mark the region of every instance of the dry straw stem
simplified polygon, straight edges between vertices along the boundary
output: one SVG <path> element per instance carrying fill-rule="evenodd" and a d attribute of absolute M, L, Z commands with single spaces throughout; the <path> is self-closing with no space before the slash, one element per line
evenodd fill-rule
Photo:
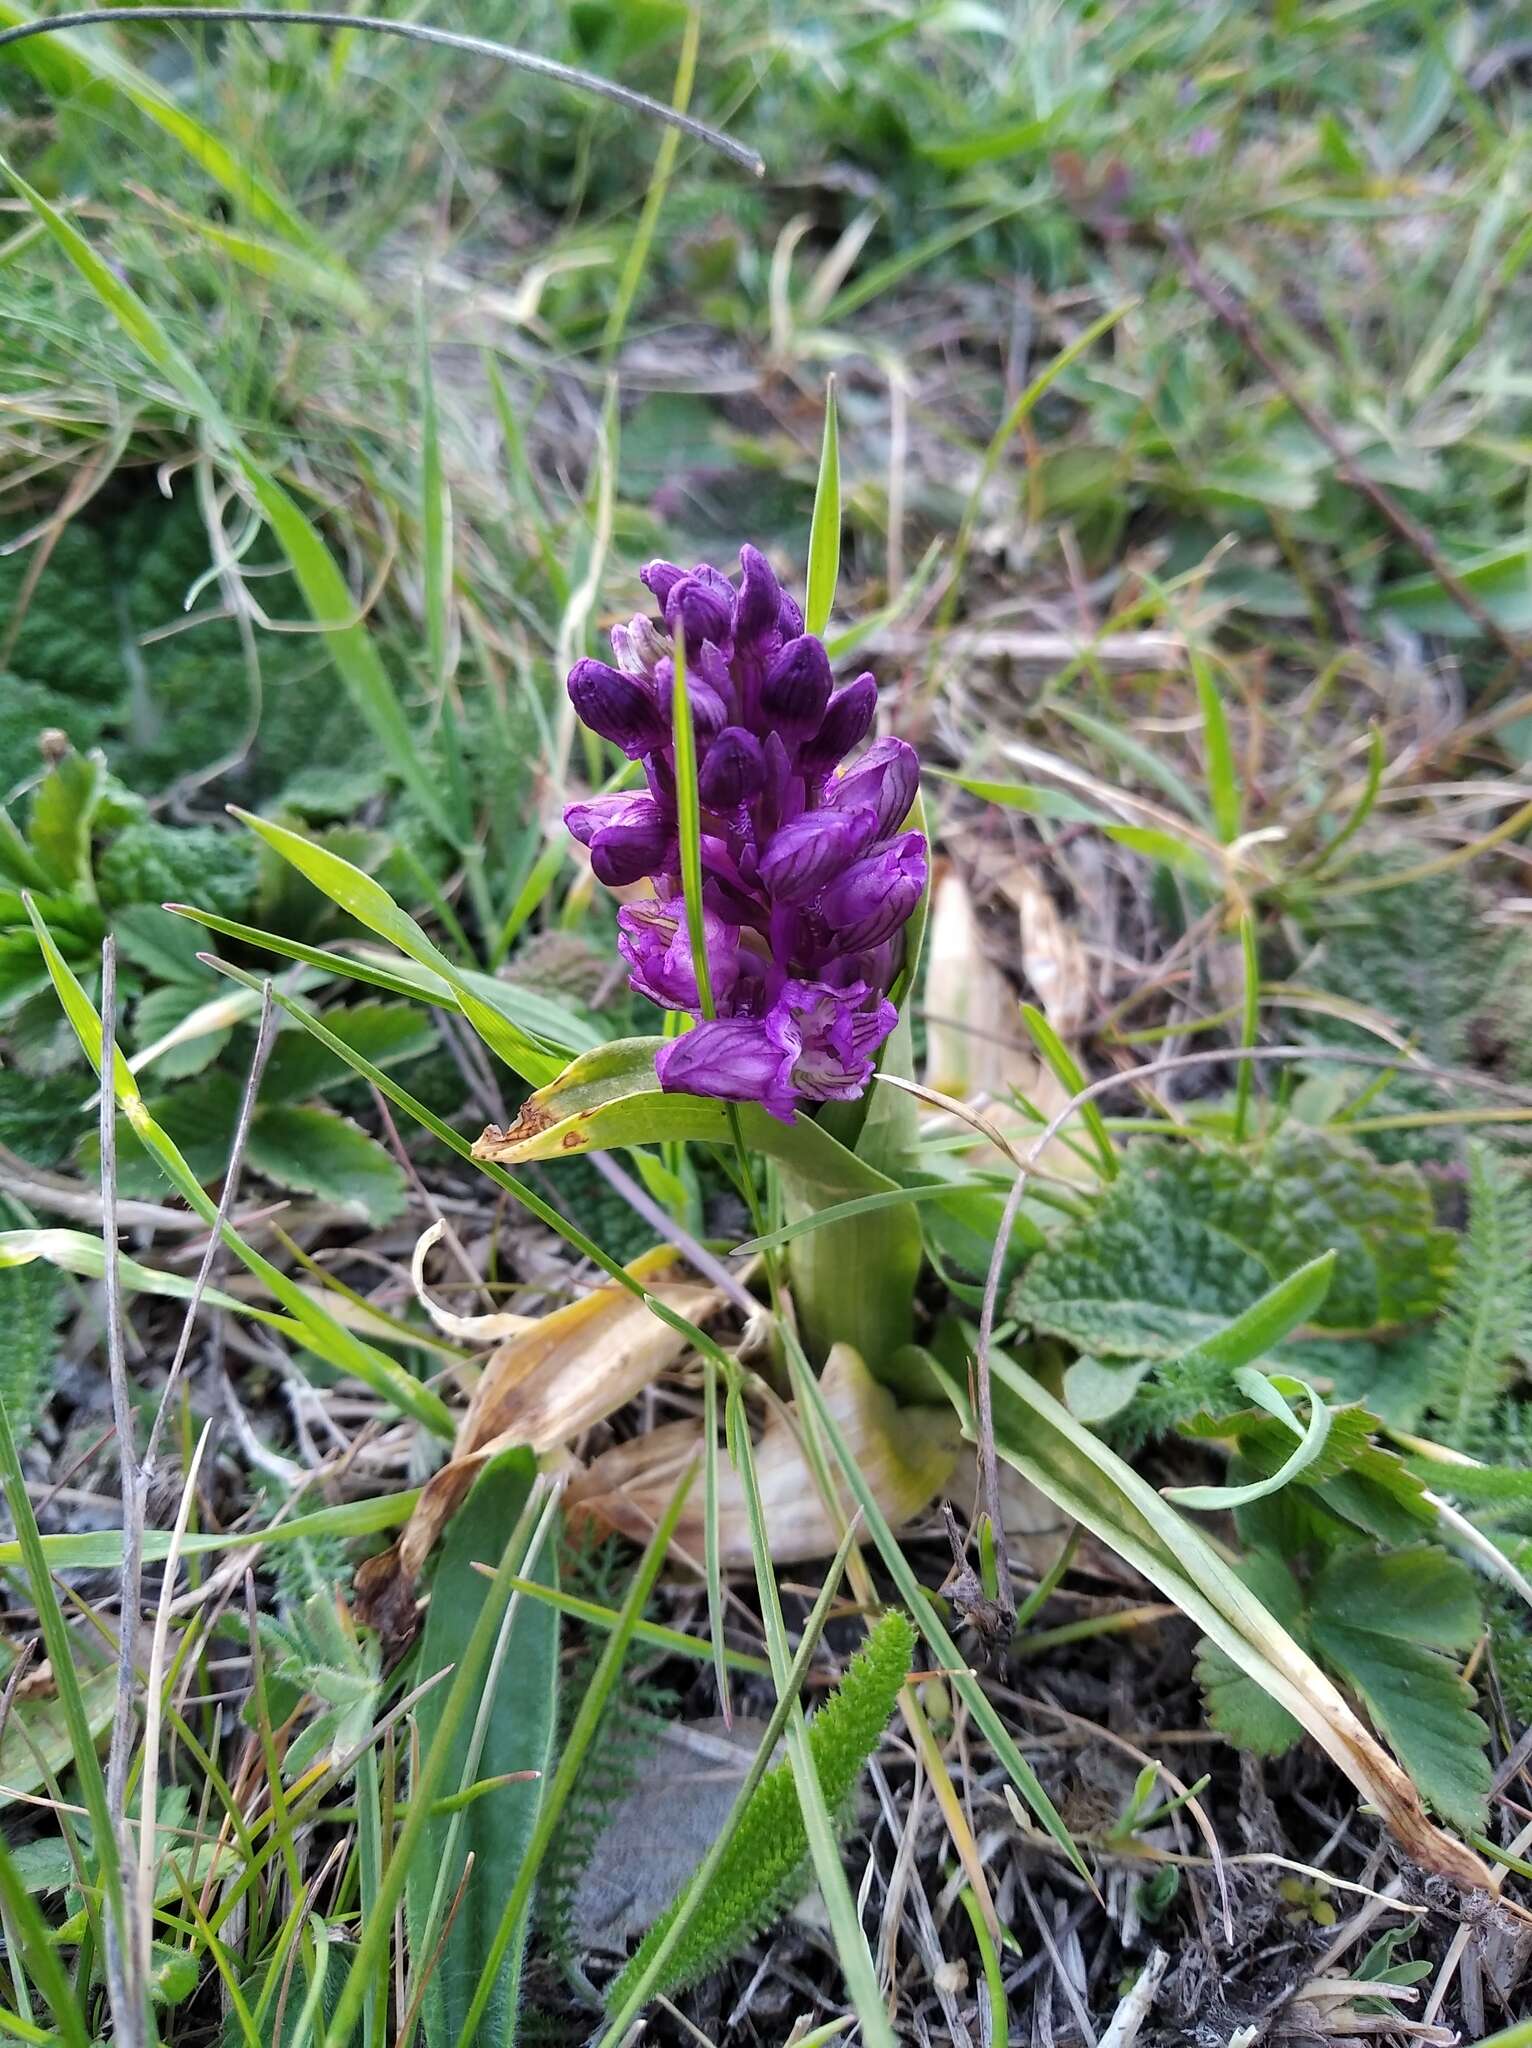
<path fill-rule="evenodd" d="M 766 172 L 760 155 L 709 125 L 655 99 L 578 68 L 486 38 L 407 21 L 323 11 L 205 6 L 133 7 L 134 23 L 209 23 L 225 28 L 236 23 L 369 31 L 448 48 L 492 60 L 607 99 L 662 122 L 715 149 L 759 177 Z M 32 36 L 93 26 L 121 24 L 121 8 L 69 11 L 44 21 L 23 23 L 0 33 L 0 49 Z"/>
<path fill-rule="evenodd" d="M 722 1290 L 688 1281 L 661 1278 L 678 1264 L 675 1249 L 664 1245 L 635 1259 L 625 1270 L 644 1291 L 642 1297 L 611 1283 L 542 1318 L 450 1318 L 458 1335 L 472 1336 L 474 1323 L 487 1323 L 492 1337 L 504 1323 L 520 1324 L 490 1354 L 457 1431 L 452 1458 L 428 1482 L 396 1547 L 363 1567 L 356 1582 L 363 1612 L 402 1631 L 415 1580 L 446 1523 L 466 1495 L 479 1469 L 501 1449 L 523 1444 L 540 1453 L 553 1450 L 623 1406 L 688 1349 L 688 1338 L 652 1311 L 650 1298 L 695 1325 L 713 1316 L 722 1304 Z M 435 1319 L 444 1315 L 420 1290 Z M 417 1246 L 417 1272 L 424 1254 Z"/>

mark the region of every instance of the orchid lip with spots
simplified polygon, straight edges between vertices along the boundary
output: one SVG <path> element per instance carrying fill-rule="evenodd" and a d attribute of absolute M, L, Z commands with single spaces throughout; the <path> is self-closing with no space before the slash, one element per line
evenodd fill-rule
<path fill-rule="evenodd" d="M 648 789 L 600 796 L 570 805 L 564 817 L 600 880 L 616 888 L 649 877 L 657 894 L 619 912 L 619 946 L 634 988 L 662 1007 L 695 1015 L 701 1005 L 681 882 L 671 708 L 674 677 L 671 634 L 683 635 L 697 753 L 707 975 L 717 1014 L 661 1047 L 655 1063 L 662 1089 L 757 1103 L 787 1122 L 804 1106 L 861 1096 L 898 1015 L 887 993 L 904 960 L 904 929 L 926 887 L 927 851 L 923 833 L 899 830 L 915 798 L 919 766 L 913 749 L 897 738 L 876 739 L 848 768 L 841 765 L 868 735 L 876 711 L 876 682 L 868 673 L 836 690 L 828 655 L 758 549 L 746 545 L 737 586 L 715 567 L 652 562 L 640 573 L 660 612 L 613 628 L 615 666 L 589 658 L 576 663 L 567 680 L 571 701 L 584 724 L 643 765 Z"/>

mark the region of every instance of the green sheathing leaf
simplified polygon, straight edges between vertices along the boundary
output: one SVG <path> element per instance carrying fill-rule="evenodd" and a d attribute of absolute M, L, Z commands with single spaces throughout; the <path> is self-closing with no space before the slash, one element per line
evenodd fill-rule
<path fill-rule="evenodd" d="M 1517 1171 L 1478 1142 L 1469 1146 L 1469 1214 L 1433 1355 L 1430 1408 L 1446 1441 L 1459 1449 L 1496 1455 L 1494 1422 L 1497 1403 L 1508 1382 L 1512 1357 L 1532 1326 L 1532 1194 Z"/>
<path fill-rule="evenodd" d="M 767 1928 L 800 1897 L 812 1874 L 808 1840 L 789 1763 L 784 1762 L 765 1775 L 747 1806 L 706 1899 L 702 1901 L 657 1991 L 669 1994 L 709 1974 L 755 1934 Z M 877 1622 L 834 1693 L 808 1723 L 809 1747 L 828 1811 L 845 1825 L 861 1771 L 882 1736 L 910 1667 L 917 1638 L 905 1615 L 892 1610 Z M 651 1928 L 634 1957 L 607 1995 L 608 2010 L 617 2013 L 666 1934 L 677 1907 L 671 1906 Z"/>
<path fill-rule="evenodd" d="M 1477 1592 L 1469 1568 L 1437 1549 L 1426 1546 L 1387 1554 L 1337 1553 L 1320 1573 L 1312 1592 L 1310 1621 L 1315 1648 L 1336 1673 L 1355 1690 L 1421 1790 L 1444 1818 L 1469 1831 L 1484 1828 L 1491 1774 L 1485 1751 L 1487 1728 L 1474 1710 L 1474 1694 L 1446 1653 L 1466 1651 L 1476 1641 L 1482 1625 Z"/>
<path fill-rule="evenodd" d="M 1452 1239 L 1434 1225 L 1428 1189 L 1412 1169 L 1382 1167 L 1365 1152 L 1300 1126 L 1288 1125 L 1254 1161 L 1228 1150 L 1152 1141 L 1131 1147 L 1127 1169 L 1093 1212 L 1028 1264 L 1010 1299 L 1016 1318 L 1098 1357 L 1172 1359 L 1198 1346 L 1280 1281 L 1329 1249 L 1337 1255 L 1332 1283 L 1313 1320 L 1322 1328 L 1361 1330 L 1415 1320 L 1432 1312 L 1443 1297 Z"/>
<path fill-rule="evenodd" d="M 509 1772 L 537 1771 L 539 1779 L 496 1786 L 455 1813 L 433 1815 L 409 1868 L 405 1906 L 417 1972 L 430 1960 L 422 1944 L 435 1905 L 435 1934 L 439 1936 L 470 1852 L 475 1864 L 426 1992 L 424 2013 L 427 2048 L 453 2048 L 468 2013 L 481 1971 L 531 1838 L 552 1756 L 557 1700 L 558 1614 L 547 1602 L 517 1596 L 500 1650 L 487 1675 L 485 1698 L 455 1731 L 438 1789 L 444 1798 Z M 531 1453 L 518 1449 L 489 1462 L 449 1526 L 433 1585 L 417 1666 L 424 1677 L 460 1661 L 490 1591 L 490 1582 L 475 1566 L 498 1555 L 528 1500 L 537 1467 Z M 505 2042 L 514 2038 L 513 1990 L 524 1932 L 508 1951 L 479 2039 Z M 421 1702 L 419 1721 L 423 1754 L 441 1718 L 446 1688 L 438 1687 Z M 545 1543 L 526 1574 L 545 1586 L 557 1582 L 551 1544 Z"/>

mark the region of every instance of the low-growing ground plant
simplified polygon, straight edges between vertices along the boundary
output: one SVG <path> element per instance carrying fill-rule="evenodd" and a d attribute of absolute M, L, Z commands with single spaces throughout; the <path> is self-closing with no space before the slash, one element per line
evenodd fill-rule
<path fill-rule="evenodd" d="M 0 422 L 0 1470 L 12 1610 L 0 1642 L 0 2031 L 18 2040 L 322 2044 L 662 2038 L 1245 2041 L 1275 2030 L 1518 2038 L 1526 1980 L 1529 1253 L 1525 738 L 1525 57 L 1496 8 L 1058 9 L 543 6 L 416 22 L 167 9 L 43 26 L 0 0 L 7 392 Z M 611 1940 L 581 1904 L 592 1872 L 620 1896 Z"/>

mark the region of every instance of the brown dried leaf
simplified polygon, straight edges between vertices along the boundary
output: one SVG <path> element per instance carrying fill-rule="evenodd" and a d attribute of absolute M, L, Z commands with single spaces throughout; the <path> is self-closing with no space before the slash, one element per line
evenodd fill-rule
<path fill-rule="evenodd" d="M 466 1495 L 480 1466 L 502 1449 L 523 1444 L 540 1453 L 552 1450 L 616 1411 L 684 1353 L 687 1341 L 627 1290 L 613 1282 L 539 1319 L 499 1344 L 487 1359 L 457 1434 L 452 1459 L 429 1480 L 395 1548 L 357 1574 L 358 1601 L 364 1618 L 395 1638 L 408 1634 L 415 1580 L 445 1524 Z M 633 1261 L 627 1269 L 655 1298 L 695 1323 L 716 1313 L 724 1298 L 719 1290 L 688 1281 L 659 1279 L 677 1265 L 675 1250 L 662 1246 Z"/>
<path fill-rule="evenodd" d="M 961 1431 L 950 1407 L 899 1407 L 849 1346 L 837 1345 L 828 1357 L 821 1381 L 824 1397 L 890 1523 L 897 1529 L 924 1510 L 944 1488 L 958 1452 Z M 564 1499 L 571 1516 L 584 1515 L 637 1541 L 647 1540 L 682 1471 L 698 1455 L 701 1422 L 688 1420 L 666 1425 L 605 1452 L 571 1482 Z M 756 1449 L 756 1466 L 773 1558 L 780 1564 L 806 1561 L 833 1552 L 842 1533 L 823 1504 L 791 1423 L 776 1409 L 769 1412 Z M 726 1462 L 719 1462 L 719 1553 L 725 1569 L 745 1569 L 751 1562 L 749 1525 L 739 1480 Z M 699 1488 L 683 1513 L 677 1532 L 677 1546 L 695 1561 L 704 1553 L 704 1511 Z"/>

